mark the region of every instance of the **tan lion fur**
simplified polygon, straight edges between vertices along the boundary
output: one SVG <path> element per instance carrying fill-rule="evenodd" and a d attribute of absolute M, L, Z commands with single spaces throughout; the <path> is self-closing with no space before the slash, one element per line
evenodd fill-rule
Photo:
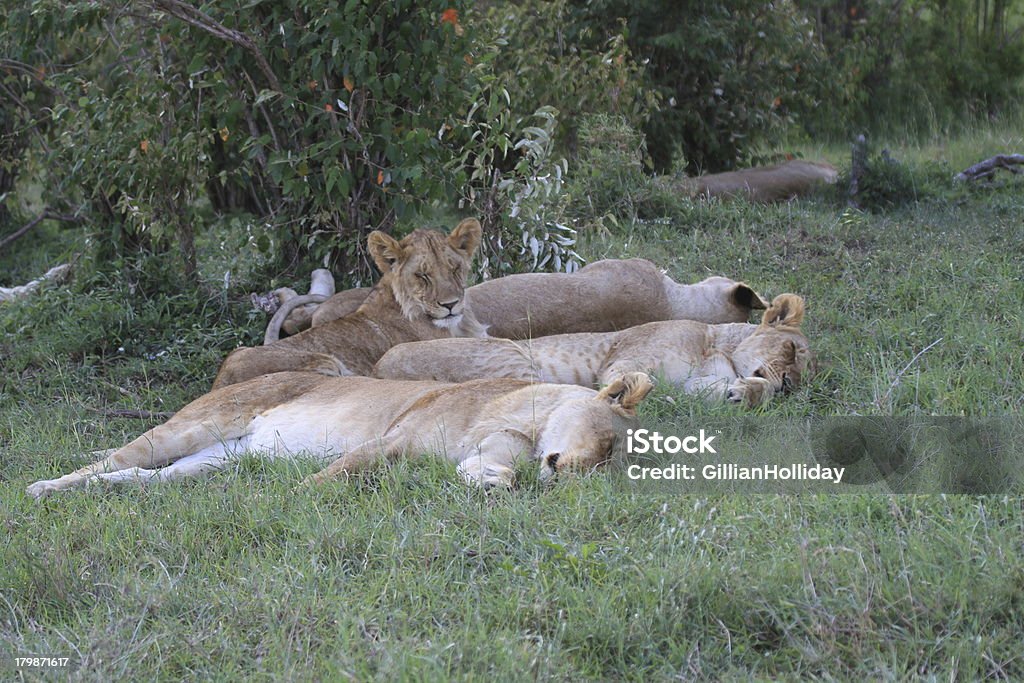
<path fill-rule="evenodd" d="M 224 361 L 212 386 L 216 389 L 272 372 L 298 370 L 333 375 L 369 375 L 374 364 L 386 350 L 398 343 L 457 335 L 484 333 L 465 306 L 465 282 L 472 257 L 480 242 L 482 228 L 476 219 L 465 219 L 447 236 L 434 230 L 417 230 L 399 241 L 377 230 L 368 236 L 368 249 L 383 276 L 356 312 L 342 318 L 265 346 L 235 349 Z"/>
<path fill-rule="evenodd" d="M 753 202 L 768 203 L 789 200 L 808 193 L 820 185 L 836 183 L 838 171 L 828 163 L 799 160 L 790 160 L 778 165 L 750 168 L 729 172 L 706 175 L 686 180 L 684 186 L 696 197 L 745 197 Z"/>
<path fill-rule="evenodd" d="M 224 467 L 248 451 L 270 458 L 293 458 L 302 453 L 330 465 L 306 481 L 313 483 L 352 473 L 384 459 L 428 453 L 441 454 L 456 462 L 462 478 L 485 487 L 512 485 L 514 462 L 523 457 L 538 461 L 544 479 L 558 472 L 588 470 L 622 454 L 626 430 L 637 426 L 635 408 L 653 386 L 645 374 L 633 373 L 617 379 L 601 392 L 577 386 L 531 384 L 520 380 L 489 379 L 454 385 L 434 382 L 410 382 L 286 372 L 263 376 L 208 393 L 181 409 L 172 418 L 94 463 L 59 478 L 34 482 L 26 491 L 35 498 L 91 483 L 157 483 L 198 476 Z"/>
<path fill-rule="evenodd" d="M 776 394 L 798 386 L 810 363 L 811 352 L 800 327 L 805 308 L 803 299 L 793 293 L 776 296 L 759 325 L 740 323 L 710 325 L 691 321 L 666 321 L 649 323 L 617 332 L 558 335 L 517 342 L 499 339 L 450 339 L 401 344 L 388 351 L 375 366 L 375 376 L 396 379 L 429 379 L 458 382 L 486 376 L 591 386 L 603 384 L 624 373 L 636 371 L 658 373 L 690 394 L 701 394 L 716 400 L 725 399 L 752 407 L 764 403 Z"/>
<path fill-rule="evenodd" d="M 596 261 L 573 274 L 553 273 L 533 273 L 513 275 L 484 282 L 466 289 L 467 306 L 492 337 L 523 339 L 573 332 L 608 332 L 658 320 L 686 319 L 715 323 L 747 321 L 751 309 L 764 309 L 767 303 L 746 284 L 721 277 L 711 277 L 692 285 L 676 283 L 649 261 L 642 259 Z M 313 326 L 318 326 L 349 310 L 361 290 L 347 290 L 332 296 L 313 313 Z"/>

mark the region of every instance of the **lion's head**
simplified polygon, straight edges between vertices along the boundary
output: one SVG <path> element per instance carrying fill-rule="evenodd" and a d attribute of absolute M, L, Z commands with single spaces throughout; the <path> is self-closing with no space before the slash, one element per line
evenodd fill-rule
<path fill-rule="evenodd" d="M 413 320 L 425 314 L 441 329 L 451 329 L 460 324 L 465 310 L 465 284 L 472 258 L 481 240 L 481 224 L 475 219 L 465 219 L 446 237 L 437 231 L 421 229 L 416 230 L 399 241 L 379 231 L 372 232 L 368 237 L 368 251 L 383 274 L 381 282 L 388 282 L 406 318 Z"/>
<path fill-rule="evenodd" d="M 812 355 L 806 338 L 799 329 L 804 315 L 805 305 L 803 298 L 794 294 L 781 294 L 773 300 L 756 331 L 741 342 L 732 354 L 732 362 L 739 378 L 750 377 L 763 378 L 769 382 L 773 393 L 794 390 L 812 367 Z"/>
<path fill-rule="evenodd" d="M 541 463 L 541 479 L 547 479 L 561 471 L 586 471 L 621 457 L 625 450 L 627 429 L 637 427 L 636 407 L 654 387 L 646 373 L 635 372 L 625 374 L 604 388 L 595 396 L 570 400 L 555 408 L 547 419 L 546 426 L 537 444 L 537 448 Z"/>

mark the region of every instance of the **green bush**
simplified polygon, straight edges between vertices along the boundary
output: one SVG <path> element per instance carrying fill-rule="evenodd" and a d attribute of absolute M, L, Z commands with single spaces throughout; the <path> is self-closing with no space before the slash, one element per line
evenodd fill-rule
<path fill-rule="evenodd" d="M 648 182 L 643 168 L 646 155 L 646 144 L 642 133 L 629 125 L 623 117 L 597 116 L 585 117 L 581 125 L 580 136 L 579 166 L 574 175 L 574 191 L 576 202 L 582 206 L 583 210 L 593 216 L 599 216 L 610 213 L 618 215 L 635 215 L 637 204 Z"/>
<path fill-rule="evenodd" d="M 780 140 L 796 106 L 805 99 L 806 80 L 814 77 L 819 51 L 809 32 L 805 17 L 790 4 L 737 0 L 721 3 L 669 0 L 577 0 L 573 30 L 580 41 L 590 32 L 604 36 L 625 21 L 627 42 L 636 59 L 646 64 L 645 75 L 660 96 L 660 108 L 651 111 L 643 129 L 655 170 L 667 171 L 674 161 L 684 159 L 689 172 L 727 170 L 745 162 L 757 161 L 760 152 Z"/>
<path fill-rule="evenodd" d="M 1017 0 L 999 0 L 991 4 L 961 0 L 916 0 L 895 3 L 884 0 L 796 0 L 796 4 L 814 21 L 815 34 L 829 58 L 831 91 L 818 98 L 828 106 L 801 109 L 800 116 L 806 128 L 814 134 L 845 138 L 851 128 L 872 130 L 876 135 L 942 135 L 1000 116 L 1018 114 L 1024 86 L 1024 33 L 1022 3 Z"/>
<path fill-rule="evenodd" d="M 913 165 L 894 159 L 886 148 L 877 153 L 865 144 L 863 149 L 864 161 L 860 164 L 855 160 L 849 171 L 844 171 L 832 191 L 839 196 L 841 202 L 849 201 L 858 208 L 870 211 L 883 211 L 895 208 L 933 196 L 938 190 L 938 183 L 948 184 L 948 172 L 933 168 Z M 851 184 L 852 174 L 856 174 L 856 188 L 854 194 Z M 859 165 L 861 171 L 854 170 Z"/>
<path fill-rule="evenodd" d="M 571 193 L 576 214 L 587 221 L 602 221 L 608 217 L 624 217 L 628 219 L 662 218 L 679 210 L 678 191 L 665 177 L 652 177 L 645 172 L 648 163 L 647 146 L 643 133 L 631 126 L 623 117 L 603 115 L 584 117 L 581 123 L 579 156 L 571 184 Z"/>
<path fill-rule="evenodd" d="M 480 42 L 493 47 L 491 70 L 508 92 L 516 114 L 525 116 L 542 107 L 552 107 L 559 112 L 556 133 L 556 145 L 560 152 L 574 156 L 579 150 L 577 135 L 584 118 L 593 115 L 606 115 L 624 118 L 632 127 L 640 127 L 658 103 L 655 94 L 643 78 L 644 69 L 634 58 L 629 46 L 624 21 L 611 23 L 606 32 L 598 34 L 590 27 L 574 25 L 575 14 L 570 0 L 524 0 L 516 2 L 495 3 L 484 12 L 481 29 L 485 34 Z"/>
<path fill-rule="evenodd" d="M 24 18 L 19 36 L 28 45 L 44 34 L 77 59 L 50 59 L 48 82 L 60 96 L 52 111 L 48 146 L 51 187 L 72 188 L 95 207 L 113 245 L 163 252 L 178 244 L 186 271 L 195 270 L 195 227 L 216 214 L 243 212 L 259 216 L 266 232 L 257 241 L 284 259 L 309 251 L 346 270 L 358 269 L 364 234 L 410 217 L 417 206 L 449 195 L 449 180 L 440 172 L 453 153 L 435 134 L 462 98 L 471 40 L 458 20 L 463 3 L 435 0 L 429 2 L 349 0 L 342 11 L 325 11 L 298 0 L 274 3 L 233 1 L 196 8 L 176 0 L 153 0 L 126 14 L 114 3 L 25 2 L 14 8 Z"/>

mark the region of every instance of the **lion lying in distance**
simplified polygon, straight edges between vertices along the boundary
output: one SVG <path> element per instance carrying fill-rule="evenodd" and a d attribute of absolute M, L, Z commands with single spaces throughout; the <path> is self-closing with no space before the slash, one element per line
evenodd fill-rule
<path fill-rule="evenodd" d="M 791 293 L 776 296 L 759 325 L 740 323 L 709 325 L 692 321 L 666 321 L 649 323 L 615 333 L 592 333 L 557 335 L 519 342 L 496 339 L 450 339 L 401 344 L 386 352 L 374 368 L 375 376 L 394 379 L 427 379 L 460 382 L 480 377 L 505 377 L 544 382 L 569 383 L 591 386 L 603 384 L 624 373 L 636 371 L 659 373 L 689 394 L 740 403 L 748 407 L 760 406 L 777 394 L 797 387 L 810 364 L 811 353 L 800 327 L 805 311 L 804 299 Z"/>
<path fill-rule="evenodd" d="M 532 273 L 513 275 L 487 281 L 466 289 L 466 305 L 490 336 L 514 339 L 525 339 L 569 332 L 608 332 L 658 320 L 688 319 L 714 323 L 747 321 L 751 309 L 764 309 L 767 303 L 746 284 L 722 277 L 711 277 L 692 285 L 676 283 L 648 260 L 641 259 L 597 261 L 574 273 Z M 313 312 L 312 323 L 315 328 L 343 315 L 358 303 L 361 290 L 340 291 Z M 274 338 L 275 330 L 268 330 L 268 338 Z"/>
<path fill-rule="evenodd" d="M 701 176 L 684 181 L 684 186 L 695 196 L 707 198 L 714 197 L 745 197 L 752 202 L 767 203 L 789 200 L 808 193 L 824 184 L 834 184 L 838 177 L 838 171 L 828 163 L 800 160 L 790 160 L 778 165 L 748 168 L 736 171 Z"/>
<path fill-rule="evenodd" d="M 224 468 L 247 451 L 275 458 L 292 458 L 302 452 L 331 465 L 305 481 L 313 483 L 356 472 L 380 460 L 429 452 L 443 454 L 456 463 L 463 479 L 485 487 L 512 486 L 515 461 L 523 456 L 540 462 L 542 479 L 559 472 L 589 470 L 622 454 L 626 430 L 638 426 L 634 411 L 653 386 L 643 373 L 630 373 L 600 391 L 577 386 L 534 384 L 518 380 L 489 379 L 454 385 L 434 382 L 409 382 L 356 377 L 335 377 L 293 372 L 264 376 L 210 392 L 181 409 L 173 417 L 99 461 L 56 479 L 39 481 L 27 486 L 27 493 L 36 498 L 90 483 L 137 483 L 174 481 Z"/>
<path fill-rule="evenodd" d="M 213 385 L 215 389 L 273 372 L 300 370 L 332 375 L 368 375 L 377 359 L 391 346 L 404 342 L 460 335 L 484 336 L 484 332 L 466 308 L 464 293 L 470 262 L 481 240 L 481 226 L 476 219 L 465 219 L 448 236 L 436 231 L 419 229 L 398 241 L 376 230 L 367 237 L 368 250 L 383 275 L 357 310 L 349 315 L 266 346 L 235 349 L 223 362 Z"/>

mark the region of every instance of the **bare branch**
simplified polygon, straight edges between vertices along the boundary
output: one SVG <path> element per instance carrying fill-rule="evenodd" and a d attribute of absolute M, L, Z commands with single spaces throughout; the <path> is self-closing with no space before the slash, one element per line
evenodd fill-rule
<path fill-rule="evenodd" d="M 80 220 L 77 216 L 53 213 L 50 209 L 46 209 L 41 213 L 26 224 L 14 232 L 0 240 L 0 251 L 8 245 L 26 234 L 44 220 L 56 220 L 64 222 L 77 222 Z"/>
<path fill-rule="evenodd" d="M 146 410 L 136 409 L 108 409 L 90 408 L 91 411 L 99 413 L 107 417 L 119 417 L 143 419 L 155 419 L 166 420 L 173 416 L 175 412 L 154 412 Z"/>
<path fill-rule="evenodd" d="M 179 0 L 151 0 L 152 6 L 169 14 L 190 25 L 221 39 L 239 46 L 246 50 L 252 55 L 271 88 L 276 91 L 281 91 L 280 83 L 266 59 L 254 41 L 248 36 L 238 31 L 229 28 L 220 23 L 190 4 Z"/>
<path fill-rule="evenodd" d="M 896 375 L 886 392 L 880 397 L 875 400 L 876 406 L 881 407 L 883 403 L 887 400 L 900 381 L 903 376 L 914 364 L 921 356 L 943 341 L 943 337 L 940 337 L 925 347 L 914 356 Z"/>
<path fill-rule="evenodd" d="M 991 178 L 999 168 L 1003 168 L 1015 174 L 1021 172 L 1016 166 L 1024 164 L 1024 154 L 1006 154 L 1004 155 L 997 155 L 972 166 L 954 176 L 954 181 L 975 181 L 984 178 Z"/>

